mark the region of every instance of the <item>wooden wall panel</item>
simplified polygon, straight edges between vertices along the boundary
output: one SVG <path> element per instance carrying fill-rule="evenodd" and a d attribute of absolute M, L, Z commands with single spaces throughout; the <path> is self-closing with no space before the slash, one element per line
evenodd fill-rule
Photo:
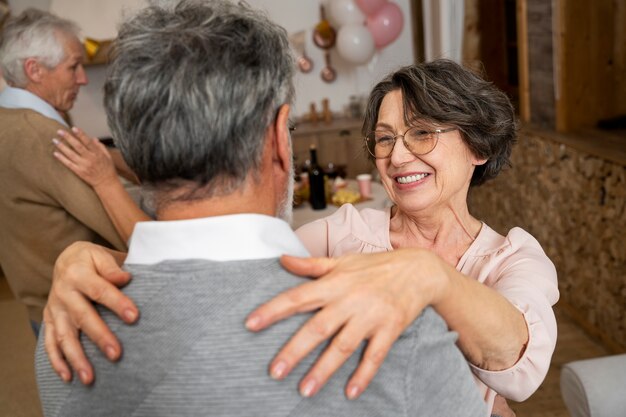
<path fill-rule="evenodd" d="M 557 77 L 559 84 L 558 88 L 560 93 L 556 103 L 557 112 L 556 123 L 557 130 L 564 132 L 597 126 L 597 121 L 626 113 L 626 68 L 624 54 L 626 15 L 624 1 L 604 0 L 557 0 L 558 7 L 556 19 L 558 35 L 557 60 L 558 64 Z"/>
<path fill-rule="evenodd" d="M 527 0 L 517 0 L 517 29 L 518 51 L 519 97 L 519 114 L 520 120 L 527 123 L 531 121 L 530 100 L 529 67 L 528 44 L 528 23 Z"/>
<path fill-rule="evenodd" d="M 553 58 L 552 10 L 551 2 L 543 0 L 527 0 L 527 27 L 530 107 L 530 121 L 534 124 L 549 128 L 554 128 L 556 119 L 555 112 L 555 92 Z"/>

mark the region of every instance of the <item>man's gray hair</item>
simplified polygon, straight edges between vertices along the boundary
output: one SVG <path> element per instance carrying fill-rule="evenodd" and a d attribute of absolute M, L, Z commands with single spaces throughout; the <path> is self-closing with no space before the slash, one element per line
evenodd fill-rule
<path fill-rule="evenodd" d="M 143 183 L 157 190 L 160 201 L 185 201 L 229 194 L 238 188 L 249 173 L 258 174 L 266 131 L 274 120 L 281 105 L 291 103 L 294 92 L 293 80 L 294 64 L 285 30 L 269 20 L 266 15 L 243 4 L 236 5 L 224 0 L 207 1 L 182 1 L 172 5 L 151 5 L 120 26 L 105 87 L 105 104 L 109 126 L 117 144 L 129 165 Z"/>
<path fill-rule="evenodd" d="M 9 85 L 16 87 L 25 87 L 29 80 L 24 71 L 24 62 L 29 58 L 35 58 L 46 67 L 50 69 L 55 67 L 65 59 L 64 43 L 60 35 L 78 37 L 80 29 L 75 23 L 41 10 L 31 8 L 26 10 L 19 15 L 8 19 L 4 27 L 0 47 L 0 67 L 4 78 Z"/>

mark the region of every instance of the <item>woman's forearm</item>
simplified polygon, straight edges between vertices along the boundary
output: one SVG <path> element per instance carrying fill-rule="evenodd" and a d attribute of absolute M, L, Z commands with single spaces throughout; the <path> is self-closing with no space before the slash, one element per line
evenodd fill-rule
<path fill-rule="evenodd" d="M 522 355 L 529 339 L 528 329 L 523 314 L 503 296 L 496 291 L 461 273 L 445 263 L 442 267 L 446 283 L 444 295 L 441 300 L 432 305 L 445 320 L 450 328 L 459 334 L 458 346 L 472 364 L 482 369 L 493 371 L 504 370 L 514 365 Z"/>
<path fill-rule="evenodd" d="M 115 180 L 105 182 L 94 187 L 94 189 L 114 226 L 124 241 L 127 242 L 132 234 L 136 222 L 152 220 L 145 212 L 143 212 L 128 193 L 119 179 L 115 177 Z"/>

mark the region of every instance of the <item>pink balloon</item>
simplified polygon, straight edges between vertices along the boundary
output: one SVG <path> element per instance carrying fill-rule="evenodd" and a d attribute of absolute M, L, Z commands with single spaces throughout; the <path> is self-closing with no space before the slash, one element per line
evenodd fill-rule
<path fill-rule="evenodd" d="M 354 0 L 357 5 L 363 12 L 367 16 L 372 15 L 379 11 L 387 2 L 389 0 Z"/>
<path fill-rule="evenodd" d="M 383 48 L 396 40 L 402 31 L 403 27 L 403 15 L 401 10 L 395 3 L 387 2 L 376 14 L 368 16 L 366 24 L 374 39 L 375 45 L 378 48 Z"/>

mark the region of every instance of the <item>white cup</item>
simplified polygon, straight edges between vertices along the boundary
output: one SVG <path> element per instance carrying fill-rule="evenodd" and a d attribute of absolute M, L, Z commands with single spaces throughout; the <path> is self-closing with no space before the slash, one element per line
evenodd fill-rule
<path fill-rule="evenodd" d="M 356 176 L 358 184 L 360 195 L 361 193 L 362 198 L 367 198 L 371 197 L 371 190 L 372 174 L 360 174 Z"/>

